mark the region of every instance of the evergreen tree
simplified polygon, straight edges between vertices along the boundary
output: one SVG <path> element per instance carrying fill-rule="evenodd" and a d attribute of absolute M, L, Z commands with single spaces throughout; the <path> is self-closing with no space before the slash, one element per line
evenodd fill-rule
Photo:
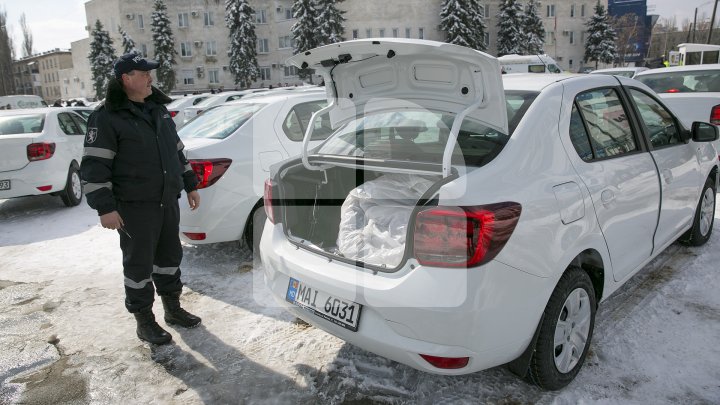
<path fill-rule="evenodd" d="M 472 27 L 473 12 L 470 8 L 470 0 L 443 0 L 440 13 L 440 24 L 439 28 L 446 33 L 446 42 L 459 45 L 475 48 L 476 42 L 476 35 Z"/>
<path fill-rule="evenodd" d="M 125 30 L 118 24 L 118 30 L 121 35 L 122 39 L 122 43 L 123 49 L 125 54 L 132 52 L 136 53 L 141 54 L 140 50 L 136 46 L 135 42 L 133 40 Z"/>
<path fill-rule="evenodd" d="M 230 48 L 230 62 L 229 69 L 234 78 L 234 84 L 241 84 L 241 87 L 249 87 L 250 83 L 257 79 L 259 75 L 259 67 L 257 61 L 257 39 L 255 31 L 254 18 L 255 13 L 249 4 L 247 0 L 227 0 L 225 5 L 226 11 L 225 21 L 229 30 Z"/>
<path fill-rule="evenodd" d="M 487 29 L 484 19 L 485 17 L 480 9 L 483 9 L 479 0 L 468 0 L 468 9 L 470 13 L 469 25 L 473 31 L 474 41 L 472 48 L 482 51 L 486 51 L 487 47 L 485 41 L 485 33 Z"/>
<path fill-rule="evenodd" d="M 176 65 L 175 56 L 177 52 L 174 47 L 175 45 L 170 21 L 167 14 L 167 6 L 163 0 L 155 0 L 154 5 L 154 10 L 151 14 L 151 26 L 154 48 L 154 58 L 160 65 L 156 71 L 158 88 L 165 93 L 169 93 L 175 87 L 175 74 L 174 65 Z"/>
<path fill-rule="evenodd" d="M 295 0 L 292 7 L 293 17 L 296 21 L 291 28 L 293 43 L 293 54 L 295 54 L 315 48 L 319 45 L 319 37 L 316 33 L 317 21 L 317 10 L 315 9 L 313 0 Z M 300 78 L 310 78 L 311 84 L 313 69 L 300 69 L 298 73 Z"/>
<path fill-rule="evenodd" d="M 98 99 L 104 97 L 106 92 L 107 86 L 113 75 L 113 64 L 116 59 L 115 50 L 113 46 L 113 41 L 108 32 L 104 30 L 101 22 L 97 19 L 91 35 L 93 39 L 90 45 L 89 59 L 93 83 L 93 88 Z"/>
<path fill-rule="evenodd" d="M 525 11 L 524 24 L 525 30 L 524 37 L 524 54 L 544 54 L 544 49 L 545 30 L 537 10 L 541 7 L 541 2 L 534 0 L 529 0 Z"/>
<path fill-rule="evenodd" d="M 318 45 L 324 45 L 344 41 L 344 29 L 343 25 L 346 20 L 343 15 L 346 12 L 338 10 L 337 5 L 345 0 L 317 0 L 316 7 L 318 11 L 317 21 L 319 36 Z"/>
<path fill-rule="evenodd" d="M 499 6 L 499 11 L 497 15 L 498 21 L 497 55 L 501 56 L 509 54 L 521 54 L 524 50 L 524 36 L 522 28 L 524 18 L 522 6 L 518 0 L 502 0 Z"/>
<path fill-rule="evenodd" d="M 595 61 L 596 69 L 599 61 L 607 64 L 611 63 L 616 59 L 618 55 L 615 43 L 616 35 L 604 6 L 598 0 L 595 7 L 595 13 L 587 23 L 587 38 L 585 46 L 585 50 L 584 61 Z"/>
<path fill-rule="evenodd" d="M 7 14 L 4 9 L 0 9 L 0 96 L 12 94 L 14 89 L 13 80 L 13 61 L 15 57 L 14 48 L 12 37 L 8 31 L 7 18 Z"/>

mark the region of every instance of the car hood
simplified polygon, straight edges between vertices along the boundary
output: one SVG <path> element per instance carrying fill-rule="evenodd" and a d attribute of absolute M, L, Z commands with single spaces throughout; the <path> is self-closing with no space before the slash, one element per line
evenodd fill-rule
<path fill-rule="evenodd" d="M 418 108 L 459 113 L 472 104 L 479 104 L 468 115 L 497 130 L 507 133 L 508 127 L 505 101 L 500 66 L 496 58 L 489 55 L 466 47 L 434 41 L 389 38 L 378 38 L 343 42 L 312 49 L 289 58 L 286 63 L 301 68 L 311 68 L 324 77 L 329 102 L 338 97 L 330 115 L 333 126 L 360 115 L 395 108 Z"/>

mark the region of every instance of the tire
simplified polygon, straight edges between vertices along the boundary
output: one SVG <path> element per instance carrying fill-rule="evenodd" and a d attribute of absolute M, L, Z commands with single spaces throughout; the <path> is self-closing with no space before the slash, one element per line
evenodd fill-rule
<path fill-rule="evenodd" d="M 709 239 L 711 235 L 714 221 L 714 216 L 716 201 L 716 186 L 713 178 L 709 177 L 706 181 L 694 216 L 692 227 L 680 238 L 680 242 L 687 246 L 700 246 L 706 243 Z"/>
<path fill-rule="evenodd" d="M 245 244 L 256 257 L 255 253 L 259 252 L 259 247 L 263 230 L 266 222 L 267 216 L 265 212 L 264 206 L 260 205 L 254 209 L 246 226 L 244 238 Z"/>
<path fill-rule="evenodd" d="M 594 327 L 596 308 L 596 299 L 593 285 L 587 273 L 578 267 L 571 267 L 561 278 L 551 296 L 545 310 L 543 320 L 535 347 L 535 352 L 530 363 L 529 374 L 531 381 L 543 389 L 548 390 L 557 390 L 569 384 L 576 376 L 584 363 L 590 344 Z"/>
<path fill-rule="evenodd" d="M 71 165 L 68 174 L 65 187 L 59 194 L 63 202 L 66 206 L 71 207 L 79 205 L 82 200 L 82 196 L 83 190 L 78 169 Z"/>

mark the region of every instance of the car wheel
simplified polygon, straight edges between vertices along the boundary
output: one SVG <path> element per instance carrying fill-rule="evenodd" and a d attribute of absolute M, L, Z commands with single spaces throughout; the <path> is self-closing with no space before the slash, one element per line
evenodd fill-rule
<path fill-rule="evenodd" d="M 254 253 L 259 252 L 259 245 L 267 216 L 262 205 L 253 210 L 250 220 L 247 224 L 244 239 L 245 245 Z"/>
<path fill-rule="evenodd" d="M 705 244 L 711 236 L 714 220 L 714 216 L 716 200 L 716 186 L 713 178 L 708 178 L 703 188 L 700 200 L 696 209 L 692 227 L 680 239 L 681 243 L 688 246 L 699 246 Z"/>
<path fill-rule="evenodd" d="M 596 307 L 596 298 L 592 283 L 587 273 L 578 267 L 571 267 L 561 278 L 551 296 L 544 313 L 540 331 L 535 347 L 535 352 L 531 361 L 529 373 L 531 381 L 540 387 L 547 390 L 556 390 L 565 386 L 573 380 L 579 371 L 583 364 L 589 348 L 594 326 Z"/>
<path fill-rule="evenodd" d="M 60 192 L 60 196 L 64 204 L 69 207 L 77 206 L 82 200 L 82 184 L 80 178 L 79 172 L 73 165 L 69 170 L 65 188 Z"/>

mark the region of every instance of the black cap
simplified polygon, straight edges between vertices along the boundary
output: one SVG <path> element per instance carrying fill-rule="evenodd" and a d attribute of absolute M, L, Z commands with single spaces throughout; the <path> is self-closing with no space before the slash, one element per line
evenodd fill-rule
<path fill-rule="evenodd" d="M 155 69 L 159 67 L 159 62 L 152 60 L 143 58 L 142 55 L 136 52 L 132 52 L 124 55 L 117 59 L 114 63 L 113 68 L 115 76 L 120 79 L 122 75 L 128 73 L 133 70 L 147 71 Z"/>

